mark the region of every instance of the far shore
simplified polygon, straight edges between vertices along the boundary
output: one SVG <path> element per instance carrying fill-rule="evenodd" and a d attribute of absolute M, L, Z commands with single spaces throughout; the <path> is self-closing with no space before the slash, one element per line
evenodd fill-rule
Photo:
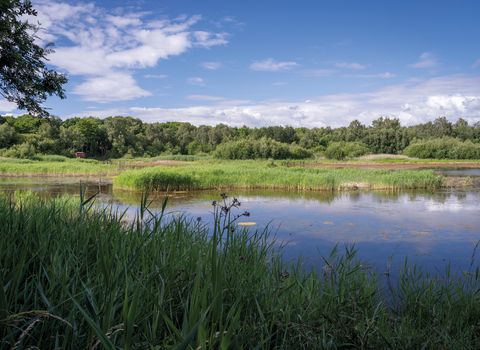
<path fill-rule="evenodd" d="M 0 169 L 0 178 L 76 178 L 93 183 L 109 184 L 114 182 L 115 178 L 126 171 L 137 169 L 170 168 L 193 165 L 202 167 L 204 165 L 208 167 L 214 164 L 224 164 L 228 163 L 234 166 L 238 166 L 242 163 L 263 167 L 263 163 L 272 162 L 267 160 L 239 161 L 204 160 L 192 162 L 172 160 L 160 160 L 152 161 L 144 158 L 128 160 L 123 159 L 113 160 L 108 163 L 82 164 L 69 165 L 65 163 L 35 162 L 36 164 L 24 164 L 18 163 L 4 164 Z M 340 161 L 322 159 L 310 160 L 292 160 L 292 164 L 287 160 L 274 161 L 277 167 L 302 167 L 312 169 L 328 168 L 333 169 L 351 168 L 375 170 L 443 169 L 454 168 L 480 168 L 480 161 L 459 161 L 455 160 L 437 161 L 430 159 L 415 159 L 399 155 L 381 154 L 383 155 L 370 155 L 355 159 Z M 467 187 L 473 184 L 474 177 L 458 177 L 444 176 L 441 187 L 445 188 L 460 187 Z M 375 188 L 379 189 L 378 185 L 356 181 L 344 183 L 340 190 L 351 190 Z M 232 184 L 228 188 L 245 188 L 241 185 L 236 186 Z M 280 190 L 283 186 L 277 186 Z"/>

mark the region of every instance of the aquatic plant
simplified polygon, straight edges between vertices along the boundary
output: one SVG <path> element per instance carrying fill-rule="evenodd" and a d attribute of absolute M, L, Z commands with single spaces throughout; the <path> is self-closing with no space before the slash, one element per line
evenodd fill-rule
<path fill-rule="evenodd" d="M 166 199 L 160 212 L 152 213 L 145 194 L 136 217 L 126 220 L 125 212 L 115 212 L 109 207 L 92 207 L 93 198 L 62 198 L 42 200 L 32 193 L 17 192 L 14 197 L 0 195 L 0 220 L 2 227 L 0 238 L 0 349 L 23 348 L 100 349 L 129 348 L 227 349 L 280 348 L 285 349 L 372 348 L 476 348 L 480 346 L 479 304 L 478 293 L 480 278 L 478 270 L 456 275 L 447 270 L 443 275 L 428 275 L 416 266 L 404 265 L 395 284 L 393 275 L 383 275 L 357 260 L 355 247 L 346 247 L 343 254 L 336 248 L 325 260 L 325 269 L 306 271 L 300 260 L 288 262 L 282 260 L 282 247 L 268 231 L 249 231 L 235 225 L 235 219 L 249 215 L 233 213 L 241 204 L 223 197 L 220 203 L 214 202 L 214 229 L 208 232 L 201 218 L 165 217 Z"/>
<path fill-rule="evenodd" d="M 140 170 L 126 171 L 117 176 L 114 182 L 114 187 L 127 190 L 140 190 L 147 187 L 153 190 L 164 190 L 168 188 L 180 190 L 192 189 L 241 188 L 256 188 L 314 190 L 337 190 L 354 187 L 387 188 L 397 189 L 402 188 L 433 188 L 441 186 L 443 177 L 435 175 L 433 170 L 419 171 L 408 171 L 371 170 L 350 168 L 340 169 L 293 167 L 278 167 L 270 168 L 262 165 L 266 162 L 242 161 L 216 163 L 210 164 L 204 163 L 187 167 L 153 167 Z"/>

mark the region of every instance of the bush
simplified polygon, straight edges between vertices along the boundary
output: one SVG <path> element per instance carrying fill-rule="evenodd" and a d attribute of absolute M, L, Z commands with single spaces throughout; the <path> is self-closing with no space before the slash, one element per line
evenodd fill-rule
<path fill-rule="evenodd" d="M 345 156 L 352 158 L 363 156 L 363 155 L 371 153 L 371 152 L 367 145 L 361 142 L 347 142 L 346 141 L 344 150 Z"/>
<path fill-rule="evenodd" d="M 344 158 L 345 158 L 345 151 L 344 153 L 345 142 L 341 141 L 342 142 L 335 142 L 330 144 L 325 151 L 325 157 L 328 159 L 335 159 L 340 160 Z"/>
<path fill-rule="evenodd" d="M 472 142 L 468 140 L 464 142 L 460 141 L 460 140 L 448 137 L 434 139 L 417 141 L 416 141 L 405 148 L 404 153 L 410 157 L 420 158 L 424 159 L 428 158 L 443 159 L 480 159 L 480 145 Z"/>
<path fill-rule="evenodd" d="M 0 156 L 11 158 L 16 158 L 23 159 L 31 157 L 35 155 L 36 151 L 35 146 L 32 145 L 27 142 L 26 142 L 19 145 L 15 145 L 13 146 L 9 149 L 2 149 L 0 152 Z"/>
<path fill-rule="evenodd" d="M 233 141 L 218 145 L 214 155 L 215 158 L 226 159 L 277 159 L 303 159 L 312 157 L 312 152 L 296 144 L 289 145 L 270 139 L 264 137 L 259 140 L 247 140 Z"/>

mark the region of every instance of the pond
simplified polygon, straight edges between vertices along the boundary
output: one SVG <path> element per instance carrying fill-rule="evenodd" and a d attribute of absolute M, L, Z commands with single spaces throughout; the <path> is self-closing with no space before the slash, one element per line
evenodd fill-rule
<path fill-rule="evenodd" d="M 238 215 L 246 210 L 252 215 L 248 218 L 241 218 L 240 222 L 255 222 L 249 229 L 263 230 L 268 225 L 269 230 L 276 234 L 278 242 L 288 242 L 284 255 L 286 260 L 300 257 L 308 257 L 308 264 L 323 267 L 322 255 L 327 257 L 336 244 L 355 244 L 359 257 L 369 265 L 378 268 L 380 272 L 386 271 L 390 260 L 392 270 L 404 263 L 406 256 L 409 261 L 421 264 L 429 271 L 442 270 L 450 263 L 453 269 L 468 270 L 479 266 L 473 254 L 480 237 L 480 219 L 478 205 L 480 201 L 480 185 L 476 180 L 473 186 L 459 189 L 384 191 L 363 190 L 344 192 L 320 192 L 265 190 L 227 190 L 228 199 L 237 198 L 241 203 Z M 211 202 L 221 200 L 219 191 L 191 191 L 187 192 L 173 192 L 169 198 L 167 209 L 168 215 L 186 214 L 194 218 L 201 217 L 203 224 L 210 225 L 213 219 Z M 80 179 L 34 178 L 0 178 L 0 190 L 7 193 L 19 189 L 37 191 L 41 197 L 53 197 L 66 194 L 78 196 Z M 114 190 L 109 183 L 88 182 L 87 194 L 93 194 L 99 191 L 98 199 L 125 211 L 132 217 L 137 210 L 141 194 Z M 152 204 L 152 208 L 161 208 L 161 195 Z M 475 176 L 470 169 L 468 176 Z"/>

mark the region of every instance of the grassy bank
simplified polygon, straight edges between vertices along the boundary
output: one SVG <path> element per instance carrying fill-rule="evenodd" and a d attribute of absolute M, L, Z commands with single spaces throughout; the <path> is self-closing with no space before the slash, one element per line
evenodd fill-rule
<path fill-rule="evenodd" d="M 398 189 L 403 188 L 433 188 L 442 186 L 443 177 L 435 175 L 434 171 L 401 171 L 391 172 L 387 170 L 368 170 L 352 168 L 339 169 L 290 167 L 269 167 L 267 162 L 242 161 L 236 161 L 217 164 L 203 164 L 186 167 L 174 167 L 168 168 L 158 167 L 122 172 L 114 181 L 114 187 L 127 190 L 141 190 L 148 187 L 154 190 L 164 190 L 168 187 L 179 190 L 193 189 L 238 188 L 268 188 L 312 190 L 336 190 L 355 187 L 386 188 Z"/>
<path fill-rule="evenodd" d="M 80 175 L 113 175 L 121 172 L 121 166 L 117 164 L 104 164 L 96 160 L 90 159 L 72 159 L 60 156 L 37 156 L 32 159 L 0 159 L 0 176 L 49 176 L 49 175 L 66 177 Z"/>
<path fill-rule="evenodd" d="M 254 166 L 258 168 L 266 167 L 270 165 L 289 167 L 289 166 L 317 164 L 321 166 L 333 164 L 350 164 L 361 165 L 386 163 L 394 165 L 403 164 L 424 164 L 428 166 L 433 163 L 438 164 L 475 164 L 470 161 L 452 160 L 422 160 L 382 157 L 370 159 L 366 158 L 350 159 L 345 161 L 331 160 L 317 158 L 296 160 L 292 159 L 275 161 L 263 159 L 252 161 L 237 161 L 215 160 L 208 157 L 186 156 L 164 156 L 152 158 L 141 158 L 113 160 L 107 164 L 93 159 L 73 159 L 61 156 L 34 156 L 28 159 L 20 159 L 0 158 L 0 176 L 43 176 L 62 177 L 90 175 L 114 176 L 130 169 L 163 165 L 170 166 L 184 164 L 199 164 L 208 167 L 214 164 L 238 168 Z"/>
<path fill-rule="evenodd" d="M 301 262 L 287 263 L 282 261 L 281 248 L 267 232 L 249 232 L 235 225 L 235 216 L 225 217 L 226 212 L 237 214 L 232 202 L 223 202 L 215 207 L 215 229 L 209 233 L 197 219 L 150 217 L 144 200 L 137 218 L 127 223 L 121 215 L 106 209 L 94 212 L 73 199 L 41 200 L 31 194 L 17 195 L 16 199 L 0 195 L 0 220 L 3 229 L 0 238 L 0 349 L 24 348 L 53 349 L 166 349 L 178 345 L 178 349 L 417 349 L 478 348 L 480 344 L 479 303 L 478 297 L 479 273 L 455 276 L 446 271 L 444 276 L 425 275 L 417 266 L 402 266 L 399 279 L 391 280 L 388 289 L 385 276 L 367 267 L 355 258 L 355 250 L 347 249 L 343 256 L 334 251 L 325 261 L 324 270 L 307 272 L 301 269 Z"/>

